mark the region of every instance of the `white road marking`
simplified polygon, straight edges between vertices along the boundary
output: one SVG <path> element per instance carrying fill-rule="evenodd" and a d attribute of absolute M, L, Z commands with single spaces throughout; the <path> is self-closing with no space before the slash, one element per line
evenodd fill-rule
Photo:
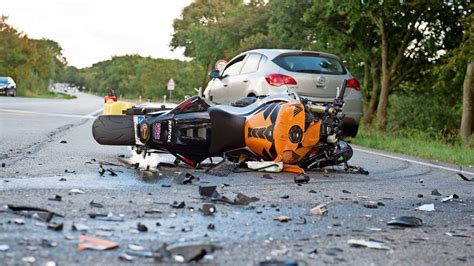
<path fill-rule="evenodd" d="M 101 107 L 100 109 L 85 115 L 62 114 L 54 113 L 48 113 L 29 111 L 22 110 L 6 109 L 0 109 L 0 112 L 16 113 L 23 114 L 35 114 L 49 116 L 50 116 L 73 118 L 96 119 L 95 118 L 97 117 L 94 115 L 103 110 L 102 109 Z"/>
<path fill-rule="evenodd" d="M 353 148 L 353 150 L 362 152 L 366 153 L 385 157 L 397 160 L 404 161 L 412 163 L 429 167 L 434 168 L 460 173 L 472 175 L 474 175 L 474 172 L 471 172 L 459 169 L 437 165 L 420 161 L 404 158 L 399 157 L 382 153 L 367 150 L 358 148 L 351 147 Z"/>

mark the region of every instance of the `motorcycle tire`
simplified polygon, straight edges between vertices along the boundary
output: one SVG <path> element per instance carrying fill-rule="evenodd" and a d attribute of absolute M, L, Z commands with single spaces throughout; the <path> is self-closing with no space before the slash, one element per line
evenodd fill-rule
<path fill-rule="evenodd" d="M 117 145 L 128 146 L 136 144 L 135 139 L 135 132 L 133 120 L 133 116 L 123 115 L 102 115 L 97 118 L 94 122 L 92 128 L 92 133 L 94 138 L 99 144 L 104 145 Z"/>

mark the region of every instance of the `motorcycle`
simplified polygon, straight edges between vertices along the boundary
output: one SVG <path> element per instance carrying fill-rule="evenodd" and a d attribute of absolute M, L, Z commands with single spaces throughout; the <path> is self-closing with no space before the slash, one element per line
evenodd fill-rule
<path fill-rule="evenodd" d="M 283 171 L 298 173 L 303 173 L 305 169 L 310 169 L 342 164 L 349 168 L 347 163 L 353 154 L 352 147 L 342 139 L 342 120 L 344 116 L 342 109 L 344 102 L 343 96 L 346 88 L 345 80 L 333 102 L 325 105 L 313 103 L 291 91 L 284 93 L 254 100 L 242 107 L 223 105 L 213 105 L 200 96 L 190 97 L 172 109 L 168 109 L 163 106 L 157 107 L 135 106 L 124 111 L 124 115 L 101 115 L 94 121 L 92 131 L 94 139 L 100 144 L 133 146 L 137 153 L 146 155 L 151 152 L 172 154 L 180 161 L 197 168 L 206 158 L 219 157 L 240 163 L 252 161 L 261 162 L 272 162 L 263 168 L 281 165 Z"/>

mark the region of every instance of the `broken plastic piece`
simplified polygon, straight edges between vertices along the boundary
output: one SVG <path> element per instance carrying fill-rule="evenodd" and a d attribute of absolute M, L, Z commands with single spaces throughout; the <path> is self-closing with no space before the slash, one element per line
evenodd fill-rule
<path fill-rule="evenodd" d="M 281 216 L 274 217 L 273 220 L 274 220 L 284 223 L 289 221 L 290 219 L 291 221 L 291 218 L 287 216 L 283 215 L 279 215 Z"/>
<path fill-rule="evenodd" d="M 192 184 L 193 180 L 198 181 L 199 181 L 199 178 L 198 178 L 193 175 L 189 173 L 181 173 L 181 174 L 174 178 L 175 182 L 179 184 L 185 185 L 186 184 Z"/>
<path fill-rule="evenodd" d="M 85 192 L 79 189 L 71 189 L 69 192 L 70 196 L 72 194 L 85 194 Z"/>
<path fill-rule="evenodd" d="M 89 227 L 85 225 L 81 224 L 77 224 L 73 223 L 72 226 L 72 230 L 75 231 L 85 231 L 89 230 Z"/>
<path fill-rule="evenodd" d="M 259 266 L 297 266 L 299 265 L 297 260 L 293 259 L 287 259 L 285 260 L 271 260 L 261 261 L 259 264 Z"/>
<path fill-rule="evenodd" d="M 141 223 L 138 223 L 137 226 L 137 230 L 140 232 L 147 232 L 148 230 L 147 226 Z"/>
<path fill-rule="evenodd" d="M 394 225 L 408 227 L 418 227 L 423 225 L 423 221 L 419 218 L 411 216 L 400 216 L 402 217 L 398 217 L 388 222 L 387 225 Z"/>
<path fill-rule="evenodd" d="M 416 208 L 416 210 L 425 211 L 435 211 L 435 209 L 434 204 L 426 204 L 422 205 Z"/>
<path fill-rule="evenodd" d="M 460 197 L 456 194 L 453 194 L 449 196 L 442 199 L 441 201 L 444 202 L 451 201 L 453 199 L 457 199 Z"/>
<path fill-rule="evenodd" d="M 184 208 L 186 205 L 184 201 L 180 202 L 175 201 L 169 205 L 173 208 L 174 208 L 181 209 L 179 208 Z"/>
<path fill-rule="evenodd" d="M 168 246 L 165 250 L 170 253 L 171 257 L 174 261 L 179 262 L 185 263 L 193 261 L 200 261 L 206 255 L 213 252 L 221 247 L 211 244 L 204 244 L 196 243 L 194 244 L 180 244 Z"/>
<path fill-rule="evenodd" d="M 89 236 L 80 235 L 78 238 L 81 243 L 78 244 L 78 249 L 81 250 L 89 249 L 99 251 L 108 250 L 113 249 L 118 247 L 119 245 L 118 243 L 101 239 Z"/>
<path fill-rule="evenodd" d="M 216 186 L 199 186 L 199 193 L 201 196 L 208 197 L 217 197 L 215 196 L 219 195 L 216 190 Z"/>
<path fill-rule="evenodd" d="M 102 204 L 95 202 L 93 200 L 89 203 L 90 207 L 101 208 L 105 207 L 102 205 L 104 204 Z"/>
<path fill-rule="evenodd" d="M 354 247 L 367 247 L 372 249 L 387 250 L 391 250 L 381 242 L 369 240 L 357 239 L 349 239 L 347 243 Z"/>
<path fill-rule="evenodd" d="M 259 198 L 253 197 L 249 197 L 239 192 L 234 200 L 234 204 L 237 205 L 247 205 L 253 202 L 259 201 Z"/>
<path fill-rule="evenodd" d="M 327 214 L 328 211 L 327 206 L 326 204 L 321 204 L 311 209 L 311 211 L 310 211 L 312 215 L 323 215 Z"/>
<path fill-rule="evenodd" d="M 105 221 L 118 222 L 123 222 L 124 220 L 122 217 L 113 215 L 113 213 L 104 214 L 102 213 L 89 213 L 89 217 L 93 219 Z"/>
<path fill-rule="evenodd" d="M 431 193 L 431 195 L 438 196 L 442 196 L 442 194 L 436 189 L 434 189 Z"/>
<path fill-rule="evenodd" d="M 248 168 L 254 170 L 268 172 L 272 172 L 277 173 L 282 171 L 283 169 L 283 162 L 279 162 L 277 163 L 273 161 L 264 161 L 260 162 L 256 161 L 250 161 L 246 162 Z"/>
<path fill-rule="evenodd" d="M 55 201 L 62 201 L 62 197 L 59 195 L 55 195 L 55 197 L 53 198 L 48 198 L 48 200 Z"/>
<path fill-rule="evenodd" d="M 62 231 L 63 229 L 63 223 L 55 224 L 57 223 L 51 223 L 47 225 L 47 228 L 54 231 Z"/>
<path fill-rule="evenodd" d="M 294 182 L 299 184 L 304 183 L 308 183 L 310 181 L 310 177 L 308 175 L 300 174 L 294 177 Z"/>
<path fill-rule="evenodd" d="M 364 202 L 363 205 L 364 207 L 369 208 L 378 208 L 378 204 L 376 202 L 372 201 L 367 201 L 369 202 Z"/>

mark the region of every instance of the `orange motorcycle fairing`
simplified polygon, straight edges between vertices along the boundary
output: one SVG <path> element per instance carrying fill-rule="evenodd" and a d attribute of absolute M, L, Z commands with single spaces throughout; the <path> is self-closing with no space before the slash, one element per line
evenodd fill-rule
<path fill-rule="evenodd" d="M 269 103 L 257 112 L 249 116 L 245 123 L 245 142 L 247 147 L 267 161 L 282 161 L 286 164 L 296 164 L 316 145 L 319 140 L 319 136 L 320 122 L 311 122 L 305 125 L 305 113 L 303 104 L 297 103 L 273 102 L 275 103 Z"/>

